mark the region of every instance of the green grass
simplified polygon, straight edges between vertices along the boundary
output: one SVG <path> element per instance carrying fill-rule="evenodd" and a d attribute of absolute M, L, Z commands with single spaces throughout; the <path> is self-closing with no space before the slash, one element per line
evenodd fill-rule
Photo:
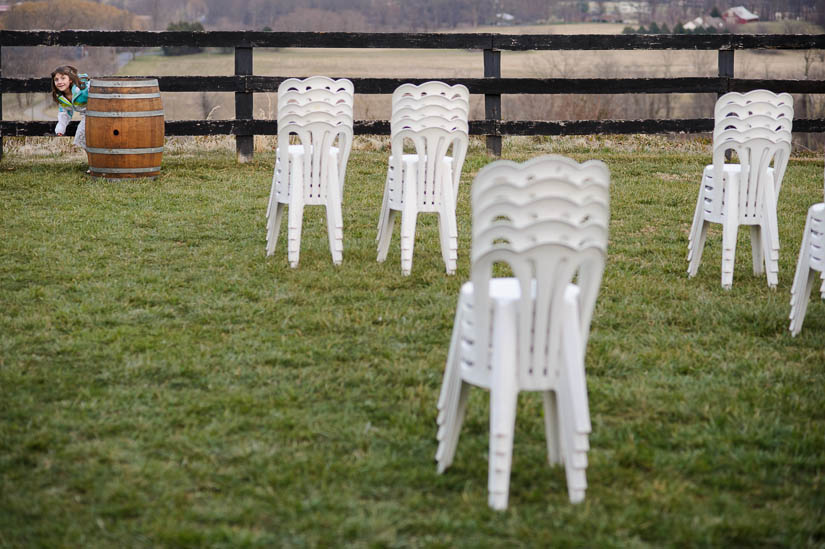
<path fill-rule="evenodd" d="M 453 467 L 440 477 L 434 470 L 436 405 L 459 286 L 469 275 L 469 182 L 490 159 L 476 143 L 467 159 L 459 206 L 460 255 L 457 276 L 444 275 L 434 217 L 420 216 L 412 276 L 401 277 L 397 229 L 387 263 L 376 263 L 374 241 L 388 152 L 356 150 L 351 157 L 345 194 L 344 263 L 331 265 L 322 208 L 306 208 L 299 269 L 288 268 L 283 233 L 274 257 L 264 258 L 264 214 L 272 170 L 272 154 L 258 154 L 251 164 L 236 165 L 233 152 L 167 153 L 158 180 L 111 182 L 86 178 L 82 162 L 8 152 L 0 168 L 0 547 L 271 547 L 275 546 L 448 547 L 582 546 L 597 547 L 825 547 L 825 305 L 814 295 L 801 335 L 788 334 L 789 291 L 808 206 L 823 199 L 822 157 L 793 157 L 780 198 L 780 283 L 775 292 L 751 273 L 748 231 L 741 231 L 732 291 L 720 288 L 720 230 L 712 229 L 698 277 L 686 279 L 686 241 L 702 168 L 710 159 L 708 143 L 647 138 L 581 138 L 507 141 L 504 156 L 518 160 L 549 151 L 606 161 L 612 172 L 610 252 L 586 356 L 592 427 L 587 499 L 579 506 L 568 504 L 563 469 L 547 466 L 539 397 L 525 393 L 519 399 L 509 511 L 495 514 L 486 505 L 488 395 L 475 389 Z"/>

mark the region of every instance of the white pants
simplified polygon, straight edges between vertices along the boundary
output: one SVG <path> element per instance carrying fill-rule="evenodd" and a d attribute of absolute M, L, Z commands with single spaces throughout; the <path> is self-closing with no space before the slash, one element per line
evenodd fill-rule
<path fill-rule="evenodd" d="M 83 111 L 78 111 L 80 115 L 80 121 L 73 142 L 74 145 L 86 150 L 86 140 L 85 136 L 86 132 L 86 119 L 85 110 Z"/>

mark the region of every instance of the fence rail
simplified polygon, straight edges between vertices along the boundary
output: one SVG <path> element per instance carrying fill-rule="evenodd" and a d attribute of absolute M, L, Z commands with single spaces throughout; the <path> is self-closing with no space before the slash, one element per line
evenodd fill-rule
<path fill-rule="evenodd" d="M 484 95 L 485 119 L 470 121 L 470 133 L 486 136 L 490 151 L 500 155 L 502 135 L 561 135 L 647 133 L 698 133 L 712 131 L 713 120 L 709 118 L 675 119 L 533 121 L 501 121 L 501 96 L 507 94 L 627 94 L 722 93 L 762 88 L 799 94 L 825 94 L 825 80 L 773 79 L 734 79 L 734 51 L 739 50 L 796 50 L 825 49 L 825 35 L 750 35 L 728 34 L 704 35 L 514 35 L 482 33 L 346 33 L 221 31 L 185 32 L 179 31 L 18 31 L 0 30 L 0 46 L 62 46 L 151 47 L 170 46 L 233 47 L 235 54 L 235 76 L 175 76 L 157 77 L 162 92 L 235 92 L 235 120 L 186 120 L 165 122 L 166 135 L 235 135 L 239 162 L 252 158 L 254 135 L 277 135 L 277 121 L 254 119 L 252 106 L 254 93 L 274 92 L 282 81 L 290 76 L 259 76 L 252 73 L 253 48 L 339 48 L 446 49 L 479 50 L 483 53 L 484 78 L 438 78 L 449 83 L 463 83 L 474 94 Z M 718 77 L 641 78 L 501 78 L 501 51 L 526 51 L 531 50 L 718 50 Z M 50 135 L 53 130 L 53 122 L 2 120 L 2 106 L 0 102 L 0 137 Z M 389 94 L 403 82 L 423 83 L 428 78 L 351 78 L 358 94 Z M 0 101 L 3 93 L 49 92 L 49 78 L 3 78 L 0 65 Z M 354 123 L 355 134 L 390 134 L 389 122 L 385 120 L 361 120 Z M 825 119 L 796 119 L 794 123 L 794 132 L 825 132 Z M 75 130 L 77 122 L 69 126 L 69 134 Z"/>

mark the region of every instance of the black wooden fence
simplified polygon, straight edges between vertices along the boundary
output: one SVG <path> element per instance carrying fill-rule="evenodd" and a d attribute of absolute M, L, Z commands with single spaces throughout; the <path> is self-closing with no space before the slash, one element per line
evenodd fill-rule
<path fill-rule="evenodd" d="M 0 30 L 0 46 L 68 46 L 145 47 L 175 46 L 232 47 L 235 53 L 235 76 L 179 76 L 157 77 L 162 92 L 235 92 L 235 120 L 182 120 L 165 122 L 166 135 L 235 135 L 238 159 L 244 161 L 252 157 L 254 135 L 277 135 L 277 121 L 257 119 L 253 117 L 253 93 L 274 92 L 282 81 L 293 75 L 257 76 L 253 74 L 253 49 L 257 47 L 450 49 L 476 50 L 483 54 L 484 78 L 437 79 L 450 83 L 463 83 L 474 94 L 484 95 L 485 119 L 470 121 L 470 134 L 487 136 L 488 150 L 500 155 L 502 135 L 566 135 L 654 133 L 696 133 L 712 131 L 713 119 L 568 120 L 564 121 L 501 120 L 501 95 L 506 94 L 617 94 L 722 93 L 762 88 L 799 94 L 825 94 L 825 81 L 792 79 L 734 79 L 734 51 L 747 49 L 780 50 L 825 49 L 825 35 L 514 35 L 479 33 L 339 33 L 220 31 L 194 32 L 162 31 L 20 31 Z M 501 51 L 525 51 L 530 50 L 718 50 L 718 77 L 635 78 L 501 78 Z M 53 133 L 54 122 L 2 120 L 2 93 L 49 92 L 49 78 L 17 79 L 3 77 L 0 65 L 0 144 L 3 136 L 41 136 Z M 389 94 L 403 82 L 421 83 L 429 78 L 351 78 L 358 94 Z M 355 134 L 389 134 L 389 120 L 361 120 L 354 123 Z M 795 119 L 794 132 L 822 132 L 825 128 L 825 119 Z M 74 132 L 76 121 L 68 130 Z"/>

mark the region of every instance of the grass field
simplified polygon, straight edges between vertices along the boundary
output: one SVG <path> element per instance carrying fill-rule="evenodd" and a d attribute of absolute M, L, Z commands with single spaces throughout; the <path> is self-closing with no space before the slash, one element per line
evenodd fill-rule
<path fill-rule="evenodd" d="M 329 257 L 322 208 L 306 209 L 299 269 L 287 267 L 283 230 L 274 258 L 264 258 L 264 215 L 272 169 L 272 153 L 237 166 L 232 148 L 197 139 L 194 147 L 169 148 L 159 180 L 110 182 L 86 178 L 79 155 L 28 155 L 19 140 L 7 140 L 0 184 L 0 547 L 555 547 L 822 547 L 825 538 L 825 305 L 814 295 L 801 335 L 792 339 L 787 330 L 789 290 L 808 206 L 823 199 L 822 156 L 793 156 L 779 202 L 781 248 L 779 287 L 773 291 L 750 271 L 749 242 L 742 230 L 732 291 L 720 288 L 720 230 L 712 229 L 698 277 L 685 277 L 687 237 L 700 174 L 711 153 L 707 141 L 597 137 L 592 138 L 505 140 L 505 158 L 520 159 L 547 152 L 605 160 L 612 172 L 609 256 L 585 358 L 593 428 L 585 503 L 568 504 L 563 469 L 547 465 L 538 395 L 520 396 L 509 511 L 499 514 L 486 508 L 487 394 L 474 391 L 453 467 L 440 477 L 434 470 L 436 404 L 459 286 L 468 276 L 470 181 L 490 159 L 475 141 L 465 166 L 459 201 L 459 267 L 456 276 L 445 276 L 433 216 L 420 217 L 412 276 L 401 277 L 397 230 L 387 263 L 376 264 L 374 240 L 388 153 L 378 140 L 357 148 L 351 157 L 344 199 L 344 263 L 334 268 Z"/>

